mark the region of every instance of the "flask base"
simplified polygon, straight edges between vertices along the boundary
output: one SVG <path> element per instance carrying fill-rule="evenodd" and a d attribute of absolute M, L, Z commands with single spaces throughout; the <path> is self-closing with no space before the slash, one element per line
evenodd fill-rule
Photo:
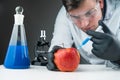
<path fill-rule="evenodd" d="M 31 67 L 29 66 L 12 66 L 4 65 L 5 68 L 12 69 L 27 69 Z"/>

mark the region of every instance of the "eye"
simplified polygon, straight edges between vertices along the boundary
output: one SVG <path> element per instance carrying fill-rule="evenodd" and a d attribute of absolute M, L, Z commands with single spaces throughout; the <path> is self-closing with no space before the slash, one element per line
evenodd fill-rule
<path fill-rule="evenodd" d="M 93 12 L 94 11 L 89 11 L 85 14 L 87 17 L 91 16 L 91 15 Z"/>
<path fill-rule="evenodd" d="M 69 15 L 72 17 L 70 18 L 79 19 L 81 18 L 78 16 Z"/>
<path fill-rule="evenodd" d="M 88 11 L 85 15 L 88 17 L 93 15 L 96 11 L 96 9 L 91 9 L 93 10 Z"/>

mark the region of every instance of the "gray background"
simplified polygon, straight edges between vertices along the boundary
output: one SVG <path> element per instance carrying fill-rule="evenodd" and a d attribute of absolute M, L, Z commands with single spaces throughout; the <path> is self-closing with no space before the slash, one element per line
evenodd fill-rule
<path fill-rule="evenodd" d="M 44 29 L 45 31 L 46 29 L 47 41 L 51 41 L 52 38 L 52 34 L 54 26 L 55 19 L 57 14 L 59 10 L 62 5 L 62 4 L 61 0 L 0 0 L 0 63 L 1 65 L 4 61 L 4 58 L 6 54 L 7 49 L 11 35 L 13 27 L 14 21 L 15 7 L 20 5 L 21 6 L 24 8 L 24 13 L 25 17 L 24 19 L 24 23 L 26 34 L 28 47 L 29 49 L 29 53 L 31 60 L 34 58 L 34 46 L 36 43 L 36 42 L 39 38 L 40 34 L 40 30 Z"/>

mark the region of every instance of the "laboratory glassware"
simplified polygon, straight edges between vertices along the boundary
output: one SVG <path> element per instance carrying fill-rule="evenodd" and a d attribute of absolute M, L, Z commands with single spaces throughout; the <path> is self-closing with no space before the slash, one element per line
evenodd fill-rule
<path fill-rule="evenodd" d="M 10 40 L 9 44 L 5 58 L 4 62 L 4 66 L 7 68 L 18 69 L 25 69 L 30 67 L 30 61 L 28 48 L 27 43 L 25 31 L 24 24 L 23 25 L 24 15 L 22 14 L 23 12 L 23 8 L 21 6 L 17 6 L 19 7 L 15 7 L 17 8 L 15 9 L 16 13 L 14 16 L 14 24 Z"/>

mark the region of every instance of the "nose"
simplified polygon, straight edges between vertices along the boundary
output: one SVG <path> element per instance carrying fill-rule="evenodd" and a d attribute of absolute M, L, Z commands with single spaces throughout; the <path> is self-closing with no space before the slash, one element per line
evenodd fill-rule
<path fill-rule="evenodd" d="M 85 18 L 81 20 L 80 23 L 81 27 L 86 27 L 89 23 L 89 19 Z"/>

